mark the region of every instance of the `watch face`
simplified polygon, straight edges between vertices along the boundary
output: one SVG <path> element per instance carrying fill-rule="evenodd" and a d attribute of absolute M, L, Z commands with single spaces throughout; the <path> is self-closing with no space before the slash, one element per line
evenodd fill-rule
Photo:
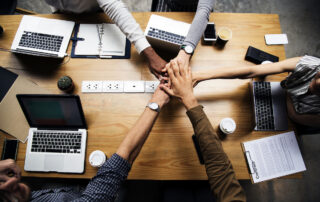
<path fill-rule="evenodd" d="M 189 46 L 185 46 L 184 50 L 189 54 L 192 54 L 193 50 L 193 48 L 192 47 L 188 45 Z"/>
<path fill-rule="evenodd" d="M 156 110 L 158 109 L 158 104 L 156 103 L 150 103 L 149 106 L 151 109 Z"/>

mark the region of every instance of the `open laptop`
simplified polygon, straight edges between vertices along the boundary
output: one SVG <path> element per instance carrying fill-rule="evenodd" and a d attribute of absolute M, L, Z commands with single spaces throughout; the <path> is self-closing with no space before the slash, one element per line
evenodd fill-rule
<path fill-rule="evenodd" d="M 12 52 L 32 55 L 39 56 L 49 57 L 62 58 L 66 56 L 66 52 L 70 39 L 73 29 L 75 23 L 70 21 L 61 20 L 30 16 L 25 15 L 22 19 L 19 26 L 12 44 L 11 49 Z"/>
<path fill-rule="evenodd" d="M 286 101 L 286 94 L 284 89 L 280 86 L 280 82 L 252 82 L 251 86 L 253 97 L 254 108 L 255 120 L 256 127 L 253 129 L 261 131 L 272 131 L 287 130 L 288 128 L 287 110 Z"/>
<path fill-rule="evenodd" d="M 17 96 L 20 105 L 30 126 L 24 168 L 27 171 L 50 172 L 75 173 L 83 173 L 84 171 L 85 156 L 86 150 L 87 128 L 84 116 L 79 97 L 75 95 L 41 95 L 19 94 Z"/>
<path fill-rule="evenodd" d="M 147 26 L 145 31 L 145 35 L 148 41 L 154 46 L 160 48 L 174 51 L 178 51 L 179 50 L 187 35 L 190 27 L 190 24 L 184 22 L 178 21 L 168 18 L 152 14 L 150 18 Z"/>

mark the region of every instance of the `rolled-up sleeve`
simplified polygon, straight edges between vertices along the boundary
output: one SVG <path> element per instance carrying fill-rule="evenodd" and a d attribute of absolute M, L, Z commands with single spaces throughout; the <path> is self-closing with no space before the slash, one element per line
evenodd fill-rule
<path fill-rule="evenodd" d="M 128 162 L 117 154 L 113 154 L 110 159 L 108 159 L 98 171 L 97 175 L 94 177 L 92 179 L 79 199 L 74 201 L 104 201 L 106 202 L 113 201 L 116 197 L 122 183 L 126 180 L 131 167 L 130 163 Z"/>

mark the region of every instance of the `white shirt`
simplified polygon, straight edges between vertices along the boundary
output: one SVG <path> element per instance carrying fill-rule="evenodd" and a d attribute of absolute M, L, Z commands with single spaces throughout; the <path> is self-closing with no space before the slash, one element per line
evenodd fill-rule
<path fill-rule="evenodd" d="M 140 53 L 146 48 L 150 46 L 141 29 L 125 5 L 121 0 L 46 0 L 47 3 L 55 8 L 55 9 L 63 11 L 75 13 L 96 12 L 101 8 L 109 17 L 120 29 L 126 36 L 134 45 L 139 53 Z"/>

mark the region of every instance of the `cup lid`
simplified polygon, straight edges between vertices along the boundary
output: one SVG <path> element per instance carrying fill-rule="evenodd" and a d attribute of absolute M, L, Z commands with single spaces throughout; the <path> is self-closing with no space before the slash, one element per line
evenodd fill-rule
<path fill-rule="evenodd" d="M 234 120 L 230 118 L 224 118 L 220 123 L 220 127 L 222 131 L 227 133 L 229 134 L 234 132 L 236 128 L 236 124 Z"/>
<path fill-rule="evenodd" d="M 97 151 L 94 151 L 90 154 L 89 159 L 89 163 L 94 167 L 99 167 L 103 165 L 106 160 L 106 154 L 99 150 L 95 150 Z"/>

